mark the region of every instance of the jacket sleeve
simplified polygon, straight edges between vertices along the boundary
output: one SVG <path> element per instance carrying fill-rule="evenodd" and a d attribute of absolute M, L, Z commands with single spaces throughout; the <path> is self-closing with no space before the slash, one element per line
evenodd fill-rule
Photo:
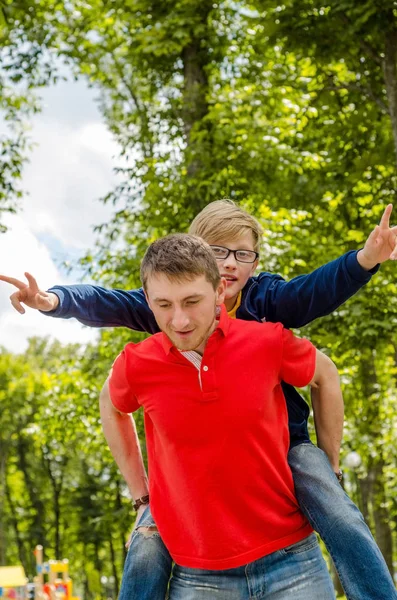
<path fill-rule="evenodd" d="M 259 275 L 248 294 L 251 292 L 251 297 L 249 301 L 251 311 L 258 319 L 281 323 L 286 327 L 295 328 L 303 326 L 319 317 L 328 315 L 351 297 L 369 281 L 374 273 L 378 270 L 379 266 L 370 271 L 364 270 L 357 261 L 357 251 L 351 251 L 326 264 L 309 274 L 296 277 L 289 281 L 285 281 L 281 276 L 264 273 Z"/>
<path fill-rule="evenodd" d="M 83 324 L 92 327 L 119 327 L 123 326 L 138 331 L 143 331 L 156 334 L 159 330 L 153 314 L 148 305 L 142 288 L 136 290 L 126 291 L 118 289 L 109 290 L 98 286 L 88 285 L 73 285 L 69 286 L 56 286 L 47 291 L 55 293 L 59 299 L 59 306 L 52 312 L 43 312 L 44 315 L 61 318 L 75 318 Z"/>

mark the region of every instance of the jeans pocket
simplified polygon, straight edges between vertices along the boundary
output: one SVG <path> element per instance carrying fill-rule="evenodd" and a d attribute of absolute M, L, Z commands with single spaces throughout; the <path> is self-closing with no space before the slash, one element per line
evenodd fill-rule
<path fill-rule="evenodd" d="M 317 538 L 314 532 L 312 534 L 296 543 L 286 547 L 279 551 L 286 555 L 297 554 L 311 550 L 318 545 Z"/>

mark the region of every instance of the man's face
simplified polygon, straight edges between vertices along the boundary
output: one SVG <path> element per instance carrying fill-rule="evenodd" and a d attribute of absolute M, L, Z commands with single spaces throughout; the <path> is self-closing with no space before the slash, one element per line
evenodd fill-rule
<path fill-rule="evenodd" d="M 155 274 L 148 278 L 146 286 L 146 294 L 149 305 L 161 330 L 168 336 L 175 347 L 182 351 L 195 350 L 203 354 L 206 341 L 216 327 L 216 309 L 224 302 L 225 288 L 225 281 L 222 280 L 216 291 L 206 279 L 204 275 L 198 276 L 190 281 L 179 281 L 170 280 L 165 274 Z"/>
<path fill-rule="evenodd" d="M 254 263 L 246 263 L 237 261 L 233 253 L 230 253 L 228 257 L 223 260 L 217 259 L 217 262 L 221 276 L 226 279 L 227 285 L 225 297 L 225 303 L 228 310 L 232 308 L 240 291 L 244 287 L 248 280 L 255 272 L 258 262 L 256 259 Z M 254 251 L 254 241 L 252 231 L 248 231 L 233 241 L 219 243 L 219 246 L 226 247 L 231 250 L 245 250 Z M 217 241 L 211 241 L 211 245 L 218 245 Z"/>

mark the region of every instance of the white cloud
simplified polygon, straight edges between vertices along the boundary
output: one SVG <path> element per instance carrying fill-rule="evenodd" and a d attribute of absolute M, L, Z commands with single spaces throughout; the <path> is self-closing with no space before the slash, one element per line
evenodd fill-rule
<path fill-rule="evenodd" d="M 88 88 L 84 81 L 67 81 L 42 91 L 44 106 L 43 112 L 35 116 L 30 138 L 36 144 L 23 173 L 22 187 L 27 193 L 23 200 L 23 209 L 17 217 L 9 217 L 6 223 L 12 227 L 9 232 L 0 236 L 0 273 L 24 279 L 24 271 L 30 271 L 37 279 L 41 288 L 46 289 L 52 285 L 73 282 L 65 280 L 59 265 L 64 260 L 75 260 L 94 244 L 93 226 L 109 221 L 113 208 L 102 204 L 98 199 L 108 193 L 117 182 L 112 168 L 117 164 L 118 146 L 103 122 L 94 98 L 94 91 Z M 13 289 L 0 281 L 0 345 L 12 351 L 18 352 L 26 348 L 28 336 L 53 336 L 63 342 L 84 342 L 95 339 L 97 333 L 96 329 L 84 328 L 77 321 L 50 318 L 28 308 L 25 315 L 17 314 L 8 301 Z"/>
<path fill-rule="evenodd" d="M 23 187 L 29 193 L 24 202 L 23 214 L 35 234 L 48 233 L 57 238 L 65 245 L 85 249 L 94 243 L 93 226 L 109 220 L 112 209 L 97 200 L 113 188 L 116 180 L 112 170 L 113 164 L 112 158 L 117 152 L 117 146 L 104 125 L 99 122 L 92 122 L 72 130 L 68 125 L 39 122 L 33 130 L 35 140 L 39 142 L 34 151 L 30 162 L 24 170 Z"/>
<path fill-rule="evenodd" d="M 96 339 L 98 333 L 93 329 L 85 328 L 76 321 L 51 318 L 43 315 L 37 311 L 27 308 L 25 314 L 21 315 L 12 308 L 9 301 L 9 296 L 16 289 L 0 281 L 0 345 L 13 352 L 22 352 L 26 349 L 28 338 L 34 336 L 49 336 L 57 339 L 64 343 L 76 342 L 85 343 Z M 12 276 L 25 281 L 24 272 L 29 271 L 35 276 L 41 288 L 46 289 L 52 285 L 66 283 L 60 274 L 45 245 L 39 242 L 20 217 L 14 217 L 7 218 L 7 225 L 11 227 L 8 232 L 0 236 L 0 273 Z"/>

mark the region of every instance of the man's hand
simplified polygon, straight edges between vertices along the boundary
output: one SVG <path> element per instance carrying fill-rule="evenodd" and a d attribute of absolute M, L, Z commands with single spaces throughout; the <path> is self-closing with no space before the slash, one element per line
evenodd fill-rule
<path fill-rule="evenodd" d="M 48 312 L 56 309 L 59 303 L 59 299 L 57 295 L 53 293 L 40 290 L 34 277 L 30 274 L 26 272 L 25 275 L 29 284 L 27 284 L 17 279 L 0 275 L 0 280 L 15 286 L 18 290 L 9 297 L 12 305 L 20 314 L 24 314 L 25 310 L 22 303 L 31 308 Z"/>
<path fill-rule="evenodd" d="M 378 264 L 382 263 L 389 259 L 393 260 L 397 260 L 397 226 L 390 227 L 390 216 L 393 208 L 390 203 L 386 208 L 383 214 L 379 225 L 375 227 L 369 236 L 365 244 L 363 249 L 358 252 L 357 259 L 360 265 L 366 270 L 370 270 Z"/>

